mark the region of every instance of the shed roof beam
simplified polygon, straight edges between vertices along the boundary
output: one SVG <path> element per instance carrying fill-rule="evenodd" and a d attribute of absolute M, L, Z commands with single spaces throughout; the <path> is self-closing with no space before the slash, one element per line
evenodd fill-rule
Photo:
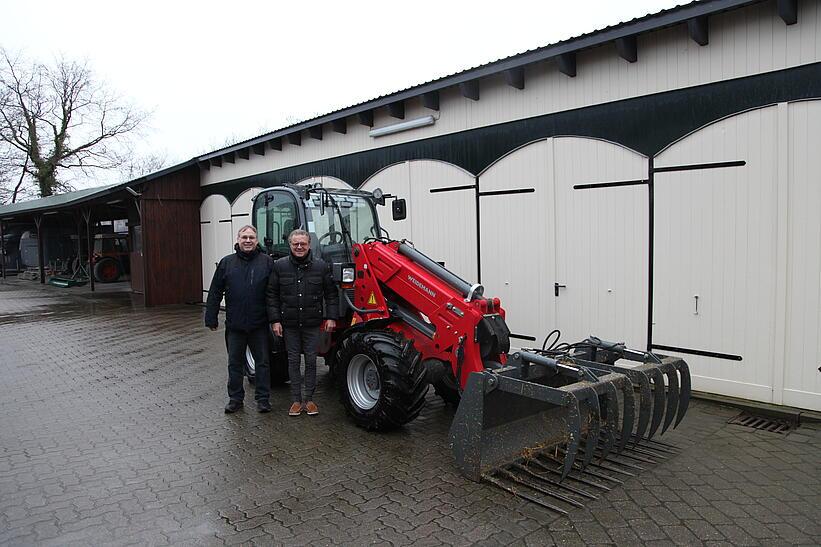
<path fill-rule="evenodd" d="M 309 134 L 311 138 L 318 140 L 322 140 L 323 134 L 322 125 L 316 125 L 309 127 Z"/>
<path fill-rule="evenodd" d="M 242 159 L 248 160 L 250 155 L 249 150 L 249 148 L 244 148 L 237 151 L 237 155 Z"/>
<path fill-rule="evenodd" d="M 477 101 L 479 100 L 480 96 L 479 80 L 478 79 L 474 80 L 470 80 L 459 84 L 460 91 L 463 96 L 472 100 Z"/>
<path fill-rule="evenodd" d="M 709 42 L 709 33 L 708 16 L 704 15 L 687 20 L 689 35 L 691 39 L 701 46 L 706 46 Z"/>
<path fill-rule="evenodd" d="M 265 156 L 265 147 L 263 143 L 260 143 L 253 146 L 252 149 L 255 155 Z"/>
<path fill-rule="evenodd" d="M 347 134 L 347 122 L 346 118 L 341 118 L 332 121 L 332 127 L 334 132 L 343 134 Z"/>
<path fill-rule="evenodd" d="M 520 90 L 524 89 L 525 85 L 524 76 L 524 67 L 516 67 L 504 71 L 504 75 L 506 83 L 511 86 L 515 88 Z"/>
<path fill-rule="evenodd" d="M 615 43 L 617 51 L 620 57 L 629 62 L 633 63 L 637 61 L 637 36 L 634 35 L 616 39 Z"/>
<path fill-rule="evenodd" d="M 778 0 L 777 5 L 778 13 L 786 25 L 792 25 L 797 23 L 797 0 Z"/>
<path fill-rule="evenodd" d="M 235 154 L 234 152 L 230 152 L 228 153 L 223 155 L 223 159 L 228 163 L 235 164 Z"/>
<path fill-rule="evenodd" d="M 389 114 L 393 117 L 399 119 L 404 119 L 405 115 L 405 110 L 404 101 L 397 101 L 388 105 Z"/>
<path fill-rule="evenodd" d="M 359 112 L 358 115 L 359 123 L 370 127 L 374 127 L 373 110 L 366 110 L 368 111 Z"/>
<path fill-rule="evenodd" d="M 288 134 L 288 140 L 290 144 L 298 146 L 301 146 L 301 133 L 299 132 L 294 132 L 296 133 L 292 133 Z"/>
<path fill-rule="evenodd" d="M 270 148 L 273 150 L 281 151 L 282 149 L 282 140 L 280 136 L 269 141 L 268 140 Z"/>
<path fill-rule="evenodd" d="M 423 106 L 429 109 L 438 111 L 440 108 L 440 100 L 438 91 L 430 91 L 432 92 L 423 93 L 422 98 Z"/>
<path fill-rule="evenodd" d="M 569 52 L 560 55 L 557 57 L 557 61 L 560 72 L 570 77 L 575 77 L 577 74 L 576 52 Z"/>
<path fill-rule="evenodd" d="M 222 156 L 215 156 L 209 160 L 211 165 L 216 165 L 214 166 L 221 167 L 222 165 Z"/>

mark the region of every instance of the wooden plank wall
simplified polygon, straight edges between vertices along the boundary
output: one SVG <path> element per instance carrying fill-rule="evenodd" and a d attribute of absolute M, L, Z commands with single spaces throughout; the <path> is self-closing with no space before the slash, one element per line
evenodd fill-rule
<path fill-rule="evenodd" d="M 200 192 L 198 167 L 194 166 L 150 181 L 146 186 L 141 199 L 142 207 L 145 300 L 146 306 L 153 306 L 197 302 L 201 300 L 202 281 L 201 276 L 201 241 L 199 223 Z"/>

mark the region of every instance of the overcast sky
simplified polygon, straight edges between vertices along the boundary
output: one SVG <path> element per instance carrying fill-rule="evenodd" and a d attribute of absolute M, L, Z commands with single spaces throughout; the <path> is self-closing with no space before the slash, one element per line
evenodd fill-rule
<path fill-rule="evenodd" d="M 0 46 L 46 62 L 60 55 L 73 60 L 87 60 L 97 76 L 140 107 L 153 112 L 140 152 L 165 154 L 170 164 L 324 113 L 504 57 L 685 3 L 668 0 L 483 1 L 416 0 L 412 2 L 357 1 L 273 1 L 188 2 L 171 0 L 131 2 L 104 1 L 0 0 Z"/>

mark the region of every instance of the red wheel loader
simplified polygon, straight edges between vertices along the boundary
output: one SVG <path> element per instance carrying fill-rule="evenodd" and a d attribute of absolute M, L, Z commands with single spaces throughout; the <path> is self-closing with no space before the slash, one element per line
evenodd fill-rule
<path fill-rule="evenodd" d="M 355 424 L 372 431 L 399 427 L 417 417 L 424 405 L 430 384 L 445 401 L 458 405 L 449 436 L 457 468 L 471 480 L 486 481 L 557 512 L 562 513 L 639 470 L 670 455 L 674 447 L 651 438 L 679 424 L 687 410 L 690 394 L 690 373 L 684 360 L 635 349 L 593 337 L 572 344 L 559 343 L 554 330 L 551 347 L 511 351 L 505 312 L 498 298 L 485 296 L 482 284 L 467 282 L 407 242 L 391 240 L 379 223 L 376 208 L 391 200 L 394 221 L 406 218 L 405 201 L 378 191 L 370 192 L 287 185 L 266 189 L 254 199 L 253 218 L 266 251 L 276 258 L 288 254 L 287 235 L 298 226 L 310 232 L 313 253 L 329 263 L 339 287 L 341 304 L 336 331 L 326 334 L 320 349 L 338 382 L 342 401 Z M 284 359 L 276 355 L 271 360 L 273 368 L 284 367 Z"/>

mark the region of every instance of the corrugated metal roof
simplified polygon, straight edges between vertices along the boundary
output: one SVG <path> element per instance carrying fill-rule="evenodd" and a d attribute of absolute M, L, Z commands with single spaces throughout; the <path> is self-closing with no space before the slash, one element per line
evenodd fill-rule
<path fill-rule="evenodd" d="M 618 39 L 645 33 L 684 23 L 693 18 L 711 15 L 758 3 L 765 0 L 698 0 L 584 34 L 545 46 L 494 61 L 384 95 L 270 132 L 200 156 L 196 159 L 203 161 L 305 130 L 309 128 L 411 98 L 512 69 L 601 45 Z"/>
<path fill-rule="evenodd" d="M 29 214 L 46 210 L 51 210 L 78 205 L 122 190 L 126 187 L 131 187 L 154 180 L 164 175 L 172 173 L 195 164 L 197 159 L 192 159 L 181 163 L 129 181 L 90 188 L 6 205 L 0 205 L 0 219 L 5 220 L 16 215 Z"/>
<path fill-rule="evenodd" d="M 78 203 L 104 195 L 117 185 L 112 184 L 55 195 L 50 196 L 43 198 L 31 200 L 0 206 L 0 218 L 4 219 L 15 214 L 29 213 L 37 210 L 52 209 L 58 208 Z"/>

